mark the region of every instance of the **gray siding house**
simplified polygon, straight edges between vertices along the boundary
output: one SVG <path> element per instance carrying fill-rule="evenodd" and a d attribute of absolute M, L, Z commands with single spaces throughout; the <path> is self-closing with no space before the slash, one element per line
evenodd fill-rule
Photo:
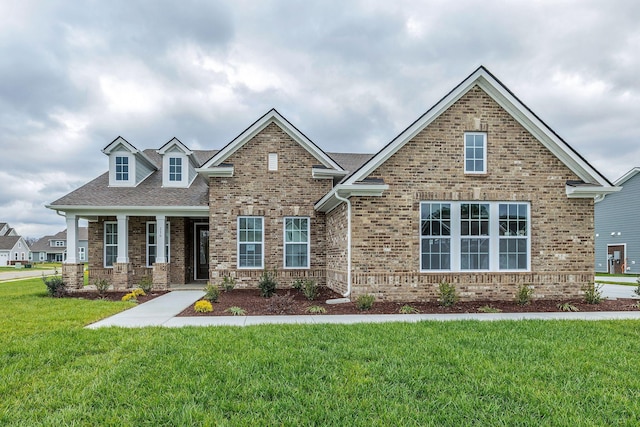
<path fill-rule="evenodd" d="M 31 248 L 32 256 L 32 261 L 37 262 L 63 262 L 67 256 L 67 230 L 64 230 L 54 235 L 44 236 L 34 243 Z M 81 263 L 88 261 L 88 234 L 87 227 L 78 227 L 77 259 Z"/>
<path fill-rule="evenodd" d="M 610 194 L 595 204 L 595 271 L 600 272 L 640 274 L 640 167 L 635 167 L 616 181 L 613 185 L 623 187 L 620 192 Z"/>

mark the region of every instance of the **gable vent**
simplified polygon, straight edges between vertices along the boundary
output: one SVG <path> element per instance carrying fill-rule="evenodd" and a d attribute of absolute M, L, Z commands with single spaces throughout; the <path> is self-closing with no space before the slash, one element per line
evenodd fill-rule
<path fill-rule="evenodd" d="M 278 154 L 276 153 L 269 153 L 268 156 L 268 170 L 271 171 L 277 171 L 278 169 Z"/>

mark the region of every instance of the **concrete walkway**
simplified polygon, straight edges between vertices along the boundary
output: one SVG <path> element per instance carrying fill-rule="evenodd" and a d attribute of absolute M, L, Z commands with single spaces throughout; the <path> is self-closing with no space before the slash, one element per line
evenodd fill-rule
<path fill-rule="evenodd" d="M 174 317 L 205 294 L 201 291 L 173 291 L 150 301 L 87 326 L 92 329 L 111 326 L 130 327 L 158 326 L 171 327 L 198 326 L 245 326 L 265 324 L 344 324 L 367 323 L 437 321 L 471 320 L 486 321 L 511 320 L 609 320 L 632 319 L 640 320 L 640 311 L 618 312 L 563 312 L 541 313 L 474 313 L 452 314 L 420 314 L 404 315 L 398 314 L 376 315 L 372 314 L 352 315 L 309 315 L 287 316 L 214 316 L 192 317 Z"/>

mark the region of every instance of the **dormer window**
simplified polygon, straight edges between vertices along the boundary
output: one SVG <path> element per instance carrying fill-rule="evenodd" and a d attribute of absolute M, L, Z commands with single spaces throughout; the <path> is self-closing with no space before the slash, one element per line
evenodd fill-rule
<path fill-rule="evenodd" d="M 115 156 L 115 166 L 116 168 L 115 173 L 115 177 L 116 181 L 129 181 L 129 158 L 124 156 Z"/>
<path fill-rule="evenodd" d="M 182 182 L 182 158 L 178 157 L 169 157 L 169 181 L 174 182 Z"/>

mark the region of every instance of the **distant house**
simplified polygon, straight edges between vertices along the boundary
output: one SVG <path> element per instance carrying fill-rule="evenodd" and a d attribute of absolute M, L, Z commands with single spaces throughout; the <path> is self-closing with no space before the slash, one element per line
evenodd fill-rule
<path fill-rule="evenodd" d="M 67 229 L 54 235 L 44 236 L 32 245 L 31 249 L 32 253 L 33 262 L 61 262 L 65 260 L 67 256 Z M 88 260 L 88 231 L 87 227 L 78 227 L 78 234 L 77 257 L 78 262 L 83 263 Z"/>
<path fill-rule="evenodd" d="M 119 136 L 101 151 L 109 158 L 107 172 L 47 206 L 66 215 L 70 249 L 75 247 L 79 219 L 89 219 L 89 279 L 105 277 L 117 288 L 127 288 L 143 276 L 151 276 L 156 289 L 191 282 L 218 281 L 227 276 L 236 277 L 239 287 L 256 287 L 264 269 L 274 270 L 279 287 L 290 287 L 296 279 L 311 279 L 351 299 L 370 293 L 381 299 L 401 301 L 435 300 L 441 280 L 455 285 L 463 300 L 511 300 L 521 285 L 533 285 L 536 297 L 550 299 L 579 297 L 583 287 L 594 280 L 594 199 L 618 190 L 487 70 L 481 66 L 376 154 L 330 153 L 324 151 L 275 110 L 270 110 L 228 143 L 218 150 L 191 150 L 175 137 L 156 149 L 141 150 Z M 63 265 L 63 277 L 70 286 L 82 287 L 84 266 L 70 253 Z"/>
<path fill-rule="evenodd" d="M 611 194 L 595 204 L 595 272 L 607 272 L 616 274 L 629 273 L 640 274 L 640 167 L 635 167 L 629 171 L 616 181 L 614 185 L 623 187 L 620 192 Z"/>
<path fill-rule="evenodd" d="M 30 250 L 29 246 L 23 237 L 22 237 L 12 228 L 6 223 L 0 223 L 0 266 L 5 266 L 13 264 L 17 262 L 28 262 L 30 259 Z"/>

